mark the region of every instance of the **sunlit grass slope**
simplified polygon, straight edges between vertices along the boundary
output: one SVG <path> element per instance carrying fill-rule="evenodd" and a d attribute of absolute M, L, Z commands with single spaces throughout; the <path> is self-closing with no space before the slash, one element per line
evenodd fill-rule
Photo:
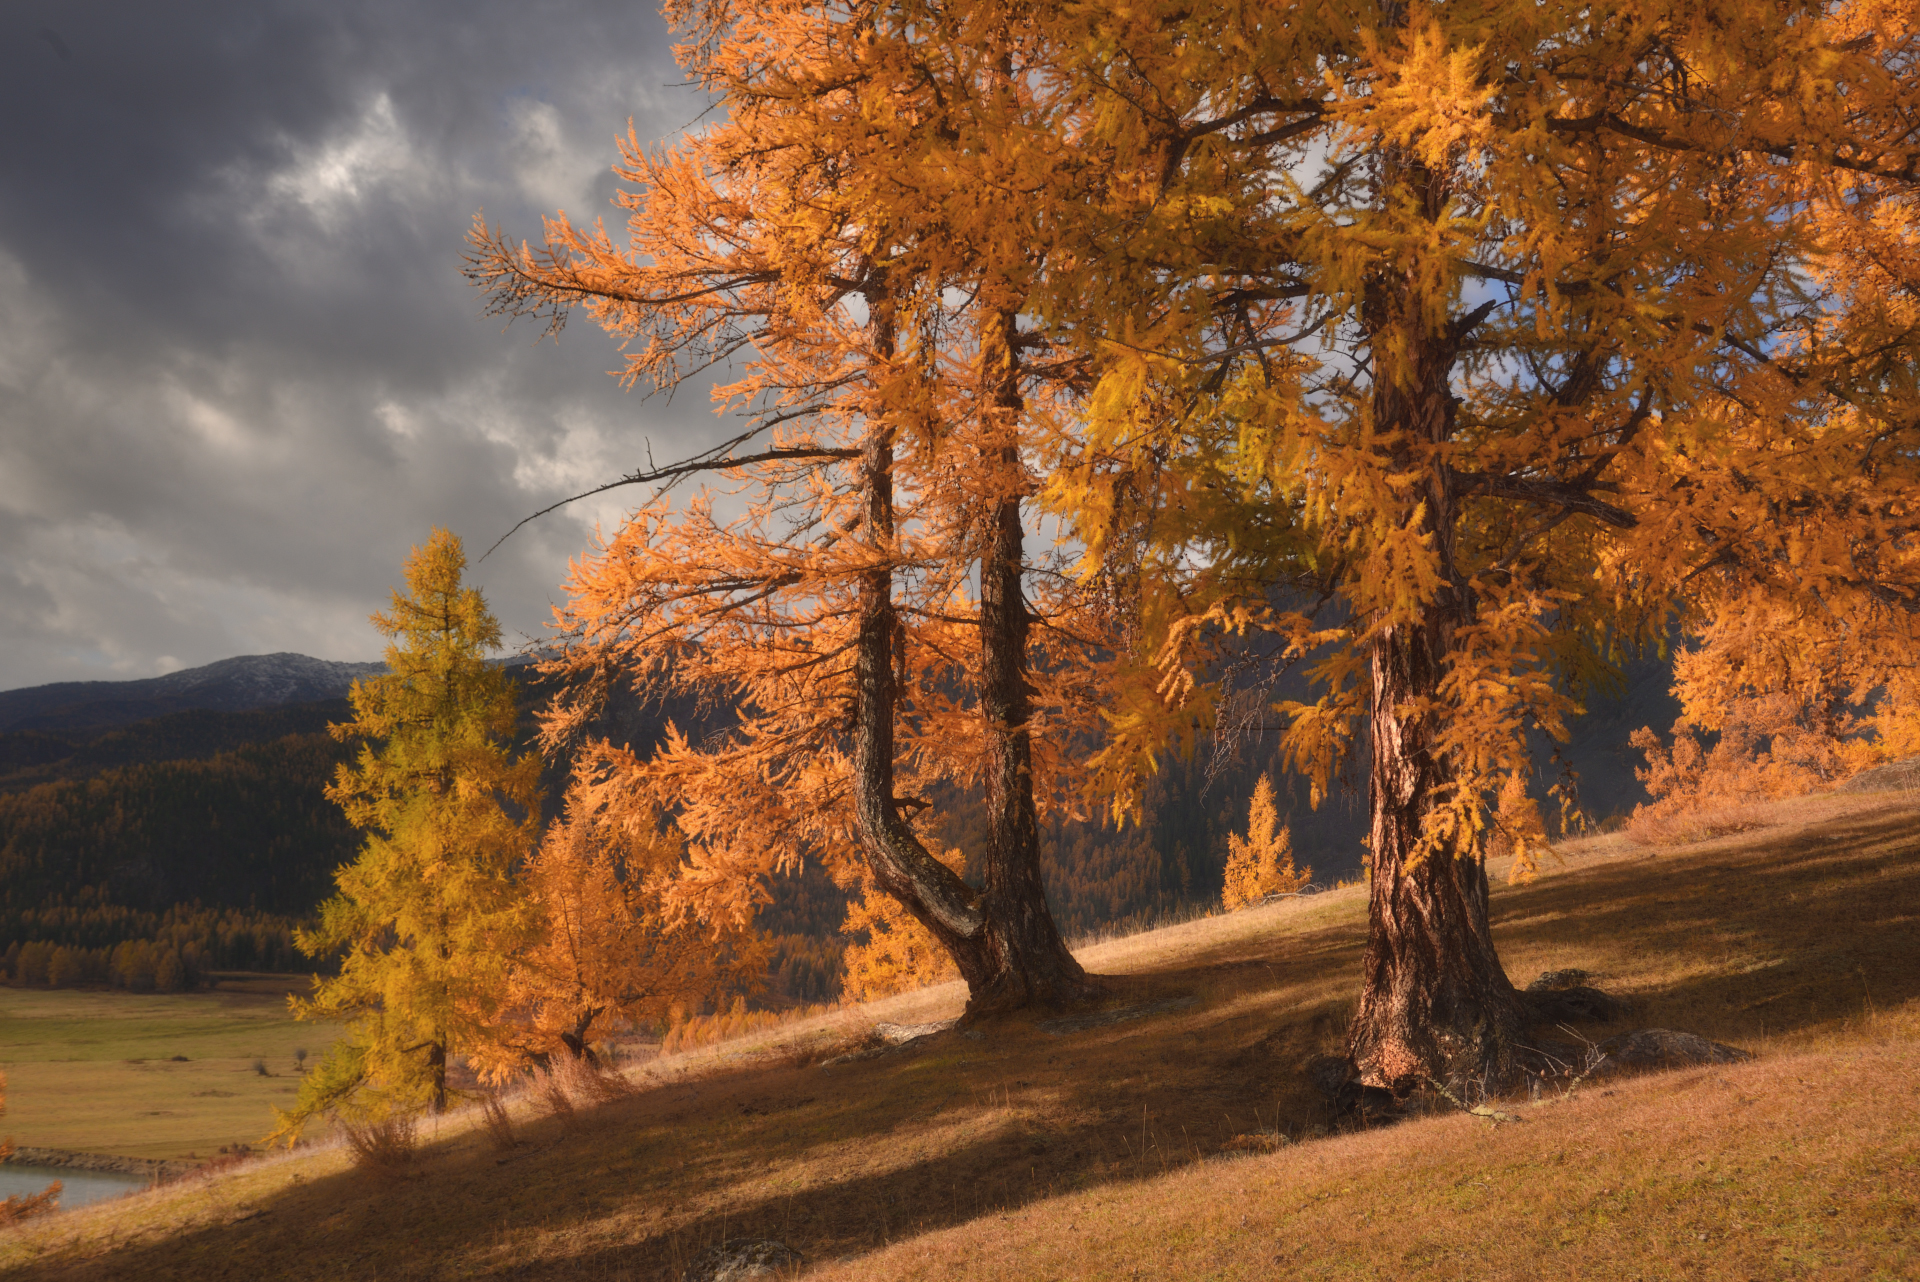
<path fill-rule="evenodd" d="M 1574 847 L 1535 884 L 1495 891 L 1496 933 L 1513 976 L 1578 966 L 1637 1003 L 1632 1025 L 1688 1029 L 1760 1052 L 1755 1063 L 1595 1085 L 1555 1103 L 1516 1102 L 1517 1125 L 1447 1115 L 1362 1134 L 1326 1135 L 1324 1108 L 1300 1077 L 1305 1059 L 1338 1046 L 1355 988 L 1365 905 L 1359 887 L 1099 945 L 1083 955 L 1114 980 L 1114 1006 L 1158 1006 L 1152 1015 L 1057 1034 L 1026 1020 L 823 1069 L 821 1058 L 873 1020 L 934 1020 L 958 1010 L 958 988 L 937 989 L 797 1024 L 782 1033 L 648 1065 L 637 1097 L 560 1120 L 521 1102 L 518 1148 L 499 1154 L 471 1117 L 443 1120 L 414 1178 L 385 1182 L 350 1169 L 339 1150 L 305 1153 L 0 1236 L 0 1273 L 47 1278 L 674 1278 L 695 1252 L 724 1238 L 775 1237 L 806 1253 L 809 1278 L 1717 1277 L 1914 1277 L 1920 1266 L 1920 801 L 1871 798 L 1816 799 L 1781 807 L 1773 826 L 1703 846 L 1653 852 L 1610 837 Z"/>
<path fill-rule="evenodd" d="M 296 1023 L 288 1011 L 284 996 L 292 978 L 283 976 L 227 985 L 205 993 L 169 994 L 0 988 L 0 1066 L 8 1078 L 8 1113 L 0 1127 L 18 1145 L 153 1158 L 208 1157 L 223 1145 L 256 1142 L 272 1125 L 271 1105 L 288 1106 L 297 1088 L 296 1047 L 318 1058 L 338 1035 L 334 1026 Z"/>

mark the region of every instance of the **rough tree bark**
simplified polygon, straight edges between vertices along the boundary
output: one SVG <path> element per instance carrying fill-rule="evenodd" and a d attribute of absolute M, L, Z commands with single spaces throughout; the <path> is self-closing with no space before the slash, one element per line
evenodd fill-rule
<path fill-rule="evenodd" d="M 438 1041 L 429 1044 L 426 1049 L 430 1084 L 430 1110 L 437 1115 L 447 1111 L 448 1097 L 446 1079 L 447 1049 L 445 1041 Z"/>
<path fill-rule="evenodd" d="M 1519 1034 L 1527 1023 L 1523 1001 L 1504 972 L 1490 936 L 1487 879 L 1481 853 L 1441 847 L 1416 856 L 1424 820 L 1453 782 L 1449 765 L 1433 747 L 1453 629 L 1470 616 L 1474 604 L 1454 560 L 1456 497 L 1447 466 L 1422 447 L 1441 445 L 1452 435 L 1456 405 L 1448 382 L 1461 334 L 1430 334 L 1415 277 L 1384 274 L 1370 284 L 1362 315 L 1377 352 L 1398 345 L 1403 356 L 1398 372 L 1381 374 L 1372 404 L 1376 432 L 1394 444 L 1397 465 L 1426 474 L 1418 520 L 1437 558 L 1440 583 L 1418 623 L 1390 626 L 1374 642 L 1370 656 L 1370 901 L 1360 1003 L 1349 1032 L 1348 1051 L 1362 1083 L 1402 1094 L 1430 1077 L 1441 1082 L 1503 1084 L 1511 1077 Z M 1430 219 L 1441 216 L 1446 198 L 1443 177 L 1414 162 L 1389 161 L 1404 192 Z"/>
<path fill-rule="evenodd" d="M 1481 856 L 1442 848 L 1413 859 L 1424 818 L 1449 780 L 1443 763 L 1431 749 L 1431 723 L 1407 710 L 1436 692 L 1445 652 L 1436 635 L 1443 628 L 1392 629 L 1375 644 L 1370 660 L 1372 687 L 1369 937 L 1363 960 L 1361 1000 L 1349 1033 L 1349 1051 L 1362 1083 L 1402 1094 L 1431 1077 L 1457 1088 L 1470 1081 L 1492 1086 L 1506 1082 L 1514 1070 L 1514 1050 L 1525 1021 L 1523 1005 L 1504 972 L 1489 933 L 1487 876 Z"/>
<path fill-rule="evenodd" d="M 987 990 L 975 994 L 969 1009 L 991 1010 L 1064 1005 L 1088 998 L 1096 989 L 1062 940 L 1047 905 L 1040 867 L 1040 837 L 1034 795 L 1028 636 L 1032 616 L 1024 594 L 1023 467 L 1011 427 L 1025 408 L 1019 383 L 1017 313 L 1002 310 L 995 318 L 996 341 L 989 346 L 988 374 L 1002 439 L 986 445 L 983 474 L 997 479 L 981 557 L 981 672 L 979 696 L 990 754 L 988 779 L 989 837 L 983 867 L 983 904 L 1002 964 Z"/>

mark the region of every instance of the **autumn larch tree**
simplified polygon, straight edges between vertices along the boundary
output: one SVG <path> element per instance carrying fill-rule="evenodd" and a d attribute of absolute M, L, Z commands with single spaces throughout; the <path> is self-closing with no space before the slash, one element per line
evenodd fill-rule
<path fill-rule="evenodd" d="M 1268 896 L 1291 894 L 1310 881 L 1311 869 L 1297 869 L 1293 860 L 1289 827 L 1279 821 L 1271 779 L 1263 772 L 1250 801 L 1247 837 L 1230 833 L 1221 904 L 1230 911 L 1257 903 Z"/>
<path fill-rule="evenodd" d="M 369 1114 L 447 1107 L 449 1060 L 484 1043 L 505 999 L 508 962 L 529 935 L 530 905 L 511 879 L 513 870 L 539 843 L 541 762 L 533 753 L 514 757 L 507 746 L 516 724 L 514 689 L 504 670 L 485 659 L 500 643 L 500 629 L 478 589 L 462 585 L 465 557 L 458 537 L 438 528 L 405 562 L 406 589 L 393 591 L 390 611 L 371 616 L 376 629 L 394 640 L 385 651 L 387 674 L 355 682 L 349 694 L 356 719 L 332 728 L 337 738 L 364 740 L 356 761 L 343 765 L 327 794 L 367 836 L 359 856 L 336 873 L 337 895 L 322 905 L 318 925 L 295 938 L 310 957 L 341 955 L 339 975 L 318 980 L 314 997 L 291 1002 L 298 1018 L 345 1021 L 347 1032 L 304 1080 L 295 1110 L 281 1115 L 281 1134 L 293 1136 L 307 1119 L 331 1110 Z"/>
<path fill-rule="evenodd" d="M 589 803 L 591 777 L 580 777 L 569 790 L 566 809 L 515 879 L 533 914 L 520 948 L 509 960 L 504 1001 L 470 1058 L 485 1078 L 498 1081 L 558 1055 L 595 1064 L 593 1045 L 623 1025 L 667 1027 L 676 1015 L 717 1003 L 728 993 L 750 990 L 765 977 L 768 948 L 752 931 L 723 920 L 711 926 L 689 918 L 674 919 L 663 903 L 663 892 L 679 872 L 685 846 L 676 830 L 657 822 L 611 823 Z"/>
<path fill-rule="evenodd" d="M 750 913 L 762 876 L 810 855 L 851 881 L 844 859 L 860 849 L 877 887 L 899 899 L 952 956 L 970 987 L 969 1015 L 1080 999 L 1093 991 L 1047 913 L 1040 877 L 1036 791 L 1057 766 L 1057 747 L 1035 730 L 1060 716 L 1059 682 L 1036 666 L 1021 509 L 1034 487 L 1022 454 L 1036 377 L 1019 330 L 1017 289 L 988 287 L 954 220 L 923 204 L 899 129 L 937 101 L 893 13 L 855 29 L 803 4 L 680 14 L 691 29 L 682 57 L 728 107 L 727 120 L 658 154 L 629 141 L 619 173 L 632 184 L 627 247 L 555 219 L 537 254 L 477 228 L 470 274 L 505 312 L 557 315 L 578 304 L 632 343 L 627 378 L 669 388 L 718 360 L 739 355 L 745 371 L 715 399 L 758 416 L 750 430 L 682 469 L 645 469 L 622 484 L 713 470 L 753 498 L 747 517 L 723 524 L 705 496 L 677 515 L 654 503 L 575 569 L 561 623 L 572 641 L 559 664 L 587 694 L 559 705 L 549 733 L 564 739 L 609 673 L 721 695 L 741 709 L 740 728 L 719 745 L 675 740 L 648 760 L 605 745 L 605 806 L 625 787 L 640 808 L 670 807 L 692 844 L 681 897 L 707 915 Z M 917 789 L 934 779 L 984 783 L 993 821 L 978 894 L 925 848 Z M 958 74 L 975 91 L 993 79 L 971 63 Z"/>
<path fill-rule="evenodd" d="M 1150 754 L 1211 718 L 1220 662 L 1239 638 L 1265 636 L 1318 679 L 1318 698 L 1280 705 L 1290 758 L 1324 789 L 1354 743 L 1369 751 L 1371 892 L 1362 990 L 1347 1049 L 1362 1081 L 1402 1093 L 1428 1080 L 1500 1084 L 1517 1071 L 1525 1026 L 1542 1013 L 1508 981 L 1490 936 L 1485 855 L 1503 791 L 1524 798 L 1529 726 L 1556 733 L 1620 650 L 1750 591 L 1831 619 L 1865 602 L 1908 613 L 1916 602 L 1915 200 L 1920 168 L 1920 72 L 1912 4 L 1835 2 L 1371 3 L 1342 6 L 1100 5 L 1021 10 L 1054 35 L 1026 76 L 1079 90 L 1069 110 L 1015 124 L 1039 151 L 1073 149 L 1106 167 L 1099 197 L 1048 209 L 1051 270 L 1034 306 L 1102 363 L 1079 462 L 1056 473 L 1051 497 L 1088 545 L 1090 566 L 1138 583 L 1142 679 L 1099 766 L 1122 800 Z"/>

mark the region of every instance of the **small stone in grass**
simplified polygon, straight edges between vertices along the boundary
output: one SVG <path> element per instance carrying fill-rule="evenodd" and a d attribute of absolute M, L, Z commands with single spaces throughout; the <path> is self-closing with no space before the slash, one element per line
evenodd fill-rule
<path fill-rule="evenodd" d="M 709 1248 L 694 1258 L 683 1273 L 681 1282 L 743 1282 L 747 1279 L 775 1275 L 777 1271 L 790 1270 L 802 1264 L 803 1256 L 782 1243 L 768 1239 L 727 1242 Z"/>

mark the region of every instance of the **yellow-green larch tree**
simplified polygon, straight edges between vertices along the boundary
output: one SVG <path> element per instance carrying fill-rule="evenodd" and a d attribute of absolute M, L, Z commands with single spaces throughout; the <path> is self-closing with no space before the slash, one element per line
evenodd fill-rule
<path fill-rule="evenodd" d="M 292 1137 L 306 1120 L 327 1111 L 364 1116 L 448 1106 L 450 1062 L 482 1045 L 501 1017 L 510 960 L 529 937 L 530 904 L 513 881 L 514 866 L 534 852 L 540 834 L 540 761 L 536 754 L 513 755 L 509 745 L 516 726 L 515 690 L 503 667 L 486 662 L 502 635 L 478 588 L 462 585 L 466 559 L 459 538 L 437 528 L 405 561 L 405 590 L 394 590 L 389 611 L 372 615 L 374 626 L 389 639 L 385 674 L 355 682 L 350 693 L 355 720 L 331 727 L 337 739 L 363 741 L 356 761 L 342 765 L 328 795 L 367 836 L 357 859 L 335 872 L 337 894 L 322 905 L 318 924 L 295 939 L 311 957 L 340 957 L 338 976 L 318 979 L 313 997 L 291 1002 L 299 1018 L 344 1022 L 346 1033 L 303 1081 L 297 1105 L 281 1117 L 281 1133 Z"/>

